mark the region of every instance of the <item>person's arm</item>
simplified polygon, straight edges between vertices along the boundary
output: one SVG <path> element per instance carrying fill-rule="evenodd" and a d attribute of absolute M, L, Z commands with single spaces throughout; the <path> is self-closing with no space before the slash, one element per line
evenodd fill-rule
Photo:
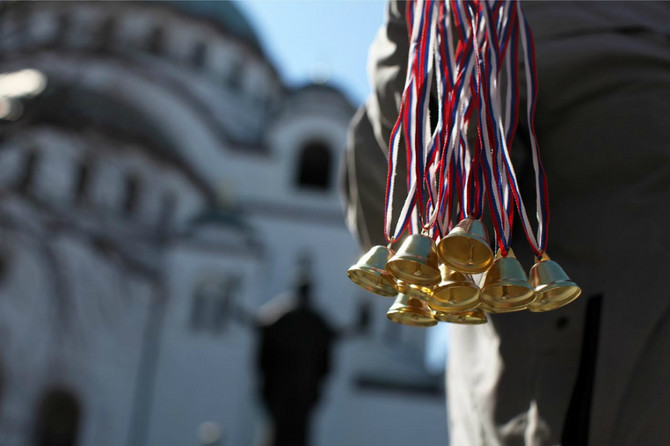
<path fill-rule="evenodd" d="M 390 133 L 397 117 L 406 74 L 407 56 L 409 43 L 405 18 L 405 2 L 394 1 L 388 3 L 386 22 L 377 35 L 370 49 L 369 58 L 369 75 L 373 89 L 372 94 L 365 105 L 356 113 L 350 125 L 347 150 L 345 156 L 344 190 L 347 203 L 346 212 L 346 219 L 348 227 L 358 238 L 364 250 L 376 244 L 385 244 L 383 229 L 383 215 L 387 168 L 387 147 Z"/>

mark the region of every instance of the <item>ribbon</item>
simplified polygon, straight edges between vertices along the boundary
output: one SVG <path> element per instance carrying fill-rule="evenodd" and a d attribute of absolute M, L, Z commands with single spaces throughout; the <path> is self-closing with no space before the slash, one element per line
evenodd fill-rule
<path fill-rule="evenodd" d="M 538 87 L 532 33 L 518 1 L 484 0 L 418 0 L 408 2 L 406 13 L 410 46 L 405 83 L 399 114 L 390 136 L 384 222 L 385 236 L 390 243 L 398 240 L 406 230 L 412 233 L 422 232 L 437 239 L 447 234 L 452 227 L 454 217 L 460 220 L 469 215 L 480 219 L 487 203 L 500 251 L 506 256 L 511 242 L 515 210 L 532 250 L 540 256 L 546 249 L 549 214 L 546 176 L 542 165 L 534 125 Z M 530 223 L 511 159 L 511 151 L 519 118 L 519 50 L 521 46 L 526 77 L 527 99 L 526 107 L 535 180 L 538 229 L 536 234 Z M 407 191 L 394 228 L 392 223 L 397 176 L 403 174 Z M 406 172 L 398 172 L 401 140 L 404 140 Z M 476 124 L 477 136 L 474 147 L 469 145 L 468 128 Z M 430 101 L 436 101 L 438 111 L 433 128 L 429 111 Z"/>

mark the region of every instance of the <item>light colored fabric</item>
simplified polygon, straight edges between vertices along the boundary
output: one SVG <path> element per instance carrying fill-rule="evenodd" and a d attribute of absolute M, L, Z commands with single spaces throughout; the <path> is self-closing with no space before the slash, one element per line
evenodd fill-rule
<path fill-rule="evenodd" d="M 491 316 L 488 326 L 452 327 L 448 379 L 451 445 L 559 445 L 580 362 L 586 305 L 592 295 L 603 294 L 590 416 L 589 445 L 646 446 L 665 445 L 670 437 L 670 384 L 670 300 L 666 277 L 670 264 L 670 143 L 667 136 L 670 115 L 670 2 L 528 2 L 523 4 L 535 35 L 540 87 L 536 126 L 549 186 L 551 217 L 548 251 L 584 290 L 582 298 L 564 308 L 540 315 L 524 312 Z M 357 231 L 365 247 L 384 242 L 382 219 L 386 165 L 386 143 L 397 112 L 406 63 L 407 41 L 403 6 L 390 2 L 387 26 L 379 33 L 369 55 L 374 94 L 352 124 L 347 159 L 350 226 Z M 533 262 L 521 233 L 515 234 L 515 251 L 527 268 Z M 525 166 L 519 166 L 523 190 L 533 191 Z M 528 134 L 523 119 L 520 134 Z"/>

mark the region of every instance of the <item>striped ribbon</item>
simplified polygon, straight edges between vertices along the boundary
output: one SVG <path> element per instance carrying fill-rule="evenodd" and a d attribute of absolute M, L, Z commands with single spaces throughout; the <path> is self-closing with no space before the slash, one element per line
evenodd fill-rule
<path fill-rule="evenodd" d="M 510 247 L 515 210 L 531 247 L 538 256 L 546 249 L 549 214 L 546 176 L 541 161 L 534 124 L 538 87 L 532 33 L 518 1 L 486 0 L 415 0 L 407 3 L 408 34 L 410 43 L 407 71 L 399 114 L 390 136 L 384 224 L 385 236 L 389 242 L 396 242 L 406 230 L 412 233 L 422 232 L 437 239 L 447 234 L 452 227 L 454 218 L 459 220 L 469 215 L 480 219 L 487 203 L 499 248 L 505 256 Z M 519 50 L 521 46 L 526 76 L 527 100 L 526 107 L 535 180 L 538 229 L 534 232 L 523 201 L 511 157 L 511 150 L 519 120 Z M 395 186 L 398 174 L 404 174 L 407 193 L 393 228 Z M 404 140 L 406 172 L 398 172 L 401 140 Z M 477 136 L 473 148 L 468 142 L 468 128 L 476 124 Z M 429 111 L 430 101 L 436 101 L 438 113 L 431 118 Z"/>

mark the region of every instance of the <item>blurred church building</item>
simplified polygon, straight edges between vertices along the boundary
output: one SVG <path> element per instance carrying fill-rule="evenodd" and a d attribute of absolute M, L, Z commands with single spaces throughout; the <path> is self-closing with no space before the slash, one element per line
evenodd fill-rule
<path fill-rule="evenodd" d="M 390 300 L 368 295 L 349 282 L 344 271 L 358 258 L 358 247 L 344 225 L 337 182 L 353 104 L 335 87 L 319 84 L 287 88 L 266 56 L 255 31 L 234 3 L 225 1 L 113 2 L 3 1 L 0 5 L 0 334 L 0 444 L 4 446 L 262 446 L 267 419 L 259 403 L 256 370 L 257 331 L 253 316 L 275 296 L 293 287 L 294 270 L 300 259 L 309 258 L 317 309 L 344 334 L 337 344 L 331 373 L 314 422 L 313 444 L 320 446 L 442 444 L 446 442 L 446 416 L 441 374 L 429 372 L 424 365 L 426 331 L 393 325 L 384 316 Z"/>

